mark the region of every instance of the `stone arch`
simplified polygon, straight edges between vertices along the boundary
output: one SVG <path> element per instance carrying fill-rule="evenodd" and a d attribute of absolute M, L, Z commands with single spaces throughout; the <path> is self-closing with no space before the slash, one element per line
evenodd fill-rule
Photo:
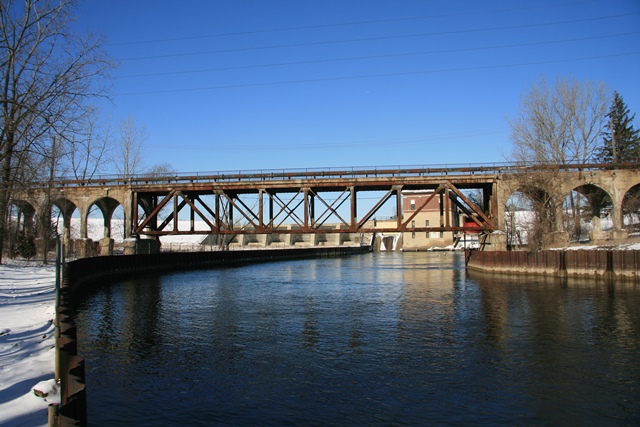
<path fill-rule="evenodd" d="M 36 222 L 35 217 L 37 212 L 33 204 L 25 200 L 17 199 L 19 200 L 12 200 L 9 205 L 9 210 L 7 214 L 7 231 L 6 235 L 1 237 L 6 239 L 7 243 L 6 247 L 10 249 L 12 256 L 23 243 L 27 243 L 33 246 L 33 251 L 35 251 Z"/>
<path fill-rule="evenodd" d="M 550 243 L 549 239 L 553 232 L 560 231 L 560 209 L 557 202 L 557 197 L 553 193 L 537 183 L 523 183 L 515 187 L 505 200 L 504 213 L 505 229 L 508 239 L 508 247 L 513 247 L 519 244 L 525 244 L 531 249 L 538 249 L 546 247 Z M 509 203 L 513 203 L 514 198 L 519 199 L 520 206 L 516 206 L 515 210 Z M 518 233 L 513 235 L 514 230 Z"/>
<path fill-rule="evenodd" d="M 9 220 L 14 219 L 17 226 L 22 232 L 34 232 L 35 230 L 34 218 L 36 213 L 35 207 L 29 202 L 25 200 L 12 200 L 9 206 L 10 210 L 9 215 Z"/>
<path fill-rule="evenodd" d="M 60 212 L 63 218 L 63 233 L 58 233 L 65 238 L 70 239 L 71 233 L 71 219 L 75 210 L 78 208 L 73 202 L 68 199 L 62 197 L 52 201 L 50 209 L 56 207 Z"/>
<path fill-rule="evenodd" d="M 563 222 L 563 194 L 569 190 L 565 186 L 568 180 L 566 175 L 556 170 L 541 171 L 534 168 L 522 172 L 507 174 L 503 174 L 498 177 L 498 202 L 497 206 L 498 212 L 498 230 L 505 230 L 506 203 L 512 195 L 517 192 L 527 195 L 532 202 L 531 211 L 535 213 L 535 225 L 529 240 L 529 249 L 533 250 L 565 246 L 569 243 L 569 235 L 564 231 Z M 504 237 L 492 236 L 492 239 L 496 240 L 496 247 L 501 247 Z"/>
<path fill-rule="evenodd" d="M 640 232 L 640 182 L 627 190 L 624 194 L 622 198 L 620 211 L 621 215 L 621 226 L 625 228 L 629 233 Z"/>
<path fill-rule="evenodd" d="M 104 197 L 96 199 L 93 203 L 90 204 L 86 214 L 87 220 L 92 210 L 92 207 L 95 206 L 99 209 L 103 216 L 103 233 L 102 238 L 111 238 L 112 224 L 111 225 L 112 218 L 114 211 L 122 204 L 117 200 L 110 197 Z M 88 230 L 86 230 L 84 237 L 88 236 Z"/>
<path fill-rule="evenodd" d="M 611 219 L 615 212 L 615 205 L 612 195 L 605 189 L 593 183 L 586 183 L 575 187 L 568 192 L 563 199 L 563 229 L 569 233 L 571 240 L 575 241 L 579 241 L 588 237 L 590 241 L 605 239 L 604 229 L 609 228 L 607 224 L 603 224 L 602 219 L 607 218 Z"/>
<path fill-rule="evenodd" d="M 527 194 L 517 190 L 511 193 L 506 199 L 504 205 L 504 213 L 503 215 L 504 227 L 501 231 L 506 232 L 507 245 L 507 249 L 516 249 L 517 247 L 527 245 L 529 240 L 528 231 L 531 219 L 529 213 L 532 209 L 532 202 Z"/>
<path fill-rule="evenodd" d="M 78 254 L 85 253 L 81 256 L 91 255 L 97 252 L 102 255 L 113 255 L 114 241 L 112 237 L 113 222 L 113 215 L 117 208 L 123 207 L 123 222 L 126 226 L 128 215 L 122 203 L 114 197 L 102 196 L 87 201 L 80 210 L 80 237 L 81 243 L 77 249 Z M 89 236 L 89 218 L 93 212 L 99 212 L 102 217 L 102 230 L 98 230 L 93 236 Z M 94 240 L 89 237 L 95 238 L 99 243 L 98 245 L 94 244 Z"/>

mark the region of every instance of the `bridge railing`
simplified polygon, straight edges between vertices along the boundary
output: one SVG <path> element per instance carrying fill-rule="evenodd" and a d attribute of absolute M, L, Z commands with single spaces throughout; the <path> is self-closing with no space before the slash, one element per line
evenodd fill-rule
<path fill-rule="evenodd" d="M 290 180 L 320 180 L 324 179 L 408 177 L 462 175 L 482 175 L 552 171 L 581 171 L 611 169 L 639 169 L 639 163 L 598 164 L 600 163 L 555 165 L 543 164 L 535 164 L 525 165 L 506 163 L 476 164 L 448 164 L 366 167 L 275 169 L 211 172 L 192 172 L 165 174 L 142 174 L 129 176 L 115 175 L 102 175 L 88 179 L 80 179 L 65 177 L 58 178 L 55 182 L 56 187 L 105 186 L 162 184 L 173 183 L 180 184 L 197 183 L 275 181 Z"/>

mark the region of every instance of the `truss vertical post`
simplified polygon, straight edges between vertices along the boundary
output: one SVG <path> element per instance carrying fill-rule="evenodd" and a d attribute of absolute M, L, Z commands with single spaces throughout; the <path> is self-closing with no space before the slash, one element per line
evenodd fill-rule
<path fill-rule="evenodd" d="M 158 226 L 157 221 L 157 216 L 154 216 L 149 223 L 149 227 L 150 226 L 152 230 L 157 230 Z M 151 210 L 155 209 L 156 206 L 157 208 L 158 202 L 158 196 L 152 196 L 151 201 Z"/>
<path fill-rule="evenodd" d="M 173 197 L 173 206 L 174 204 L 173 213 L 173 228 L 174 232 L 178 232 L 178 198 L 176 194 L 174 194 Z"/>
<path fill-rule="evenodd" d="M 193 208 L 191 208 L 190 211 L 190 230 L 191 232 L 195 231 L 195 212 Z M 193 197 L 187 196 L 193 205 L 194 202 Z"/>
<path fill-rule="evenodd" d="M 444 205 L 445 213 L 445 225 L 448 229 L 449 228 L 451 224 L 451 219 L 452 213 L 450 196 L 448 187 L 445 187 L 443 193 L 444 200 L 445 206 Z"/>
<path fill-rule="evenodd" d="M 264 192 L 263 188 L 258 191 L 258 216 L 259 226 L 263 228 L 264 228 L 265 224 L 264 223 L 264 215 L 263 208 L 264 203 L 263 198 Z"/>
<path fill-rule="evenodd" d="M 439 195 L 439 200 L 440 220 L 440 227 L 444 227 L 445 220 L 444 218 L 445 214 L 444 201 L 444 192 L 447 190 L 443 190 Z"/>
<path fill-rule="evenodd" d="M 351 217 L 350 222 L 350 227 L 354 232 L 357 228 L 358 221 L 357 220 L 357 194 L 355 186 L 351 186 L 353 187 L 350 187 Z"/>
<path fill-rule="evenodd" d="M 229 226 L 230 230 L 234 230 L 234 213 L 233 206 L 234 206 L 233 202 L 234 196 L 230 194 L 230 201 L 228 204 L 228 210 Z"/>
<path fill-rule="evenodd" d="M 309 231 L 310 227 L 309 216 L 310 203 L 309 202 L 309 188 L 304 188 L 302 189 L 303 195 L 303 208 L 304 212 L 303 219 L 303 227 L 302 227 L 304 231 Z"/>
<path fill-rule="evenodd" d="M 315 194 L 312 192 L 310 192 L 309 197 L 310 221 L 310 226 L 313 226 L 315 223 Z"/>
<path fill-rule="evenodd" d="M 500 227 L 497 229 L 504 231 L 504 225 L 503 221 L 500 221 L 498 199 L 498 183 L 494 182 L 491 186 L 491 194 L 489 197 L 490 203 L 485 203 L 485 209 L 490 209 L 489 216 L 493 221 L 494 227 Z"/>
<path fill-rule="evenodd" d="M 138 217 L 138 193 L 135 191 L 133 191 L 132 194 L 131 213 L 130 218 L 132 218 L 131 224 L 129 230 L 125 230 L 125 238 L 131 237 L 132 232 L 137 226 L 139 218 Z"/>
<path fill-rule="evenodd" d="M 274 224 L 274 203 L 273 196 L 271 193 L 267 193 L 269 194 L 269 224 L 270 228 L 273 228 Z"/>
<path fill-rule="evenodd" d="M 397 229 L 399 230 L 401 229 L 403 217 L 402 216 L 402 202 L 401 191 L 401 187 L 397 187 L 395 188 L 396 200 L 396 211 L 397 225 Z"/>
<path fill-rule="evenodd" d="M 215 211 L 216 215 L 214 219 L 215 219 L 215 226 L 217 230 L 221 230 L 222 223 L 221 222 L 221 215 L 220 208 L 221 210 L 220 195 L 220 191 L 216 191 L 215 196 Z"/>

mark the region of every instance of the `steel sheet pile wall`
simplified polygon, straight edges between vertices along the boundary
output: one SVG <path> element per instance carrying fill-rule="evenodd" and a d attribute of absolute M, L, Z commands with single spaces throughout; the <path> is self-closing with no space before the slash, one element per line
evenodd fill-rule
<path fill-rule="evenodd" d="M 522 274 L 538 274 L 564 276 L 609 276 L 639 279 L 640 259 L 640 251 L 608 250 L 583 250 L 528 252 L 478 251 L 473 250 L 467 252 L 467 268 L 474 270 L 497 273 Z"/>
<path fill-rule="evenodd" d="M 58 310 L 59 335 L 56 341 L 58 355 L 56 369 L 59 374 L 60 381 L 61 405 L 50 412 L 49 426 L 64 426 L 87 425 L 84 359 L 77 354 L 76 329 L 73 319 L 73 298 L 91 286 L 99 285 L 115 278 L 138 273 L 218 267 L 263 262 L 311 258 L 334 257 L 368 252 L 372 249 L 366 245 L 361 247 L 337 247 L 294 249 L 230 251 L 224 252 L 166 253 L 148 255 L 110 256 L 81 259 L 67 263 L 60 293 L 60 302 Z"/>
<path fill-rule="evenodd" d="M 359 247 L 317 247 L 297 249 L 249 250 L 205 252 L 177 253 L 166 253 L 120 256 L 110 256 L 79 259 L 69 263 L 67 277 L 73 294 L 85 291 L 90 285 L 99 284 L 109 278 L 128 275 L 132 273 L 157 272 L 177 270 L 184 270 L 222 266 L 240 265 L 251 263 L 310 258 L 333 257 L 368 252 L 372 249 L 368 245 Z"/>
<path fill-rule="evenodd" d="M 49 426 L 66 427 L 66 426 L 87 425 L 86 395 L 85 384 L 85 368 L 84 359 L 77 354 L 76 327 L 73 318 L 72 303 L 69 282 L 65 279 L 62 284 L 59 296 L 59 304 L 57 308 L 56 347 L 56 376 L 60 382 L 60 404 L 49 406 Z"/>

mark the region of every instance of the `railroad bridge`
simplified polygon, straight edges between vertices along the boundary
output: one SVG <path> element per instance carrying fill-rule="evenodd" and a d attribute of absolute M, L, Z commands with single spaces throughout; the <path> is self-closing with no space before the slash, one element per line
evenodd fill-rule
<path fill-rule="evenodd" d="M 80 240 L 88 240 L 88 217 L 97 206 L 104 219 L 104 253 L 110 253 L 113 244 L 111 223 L 114 211 L 121 206 L 124 213 L 124 236 L 128 241 L 151 242 L 162 236 L 192 234 L 215 236 L 219 242 L 228 242 L 236 235 L 259 235 L 270 236 L 330 233 L 365 234 L 369 233 L 438 232 L 480 233 L 496 249 L 505 248 L 506 240 L 496 230 L 506 230 L 507 200 L 519 191 L 534 198 L 542 195 L 554 221 L 551 231 L 563 235 L 562 210 L 566 208 L 564 201 L 571 192 L 579 192 L 588 202 L 597 228 L 603 215 L 609 215 L 613 226 L 611 236 L 624 237 L 625 201 L 640 195 L 640 172 L 637 164 L 604 165 L 584 164 L 547 167 L 542 166 L 488 165 L 453 167 L 355 168 L 348 169 L 298 170 L 115 177 L 104 177 L 86 180 L 60 179 L 51 184 L 40 184 L 14 193 L 11 215 L 25 231 L 34 226 L 34 217 L 49 218 L 56 207 L 62 220 L 62 235 L 65 241 L 70 241 L 71 218 L 79 216 Z M 440 208 L 439 222 L 428 225 L 415 224 L 414 218 L 434 199 Z M 402 208 L 402 195 L 407 192 L 426 194 L 410 213 Z"/>

